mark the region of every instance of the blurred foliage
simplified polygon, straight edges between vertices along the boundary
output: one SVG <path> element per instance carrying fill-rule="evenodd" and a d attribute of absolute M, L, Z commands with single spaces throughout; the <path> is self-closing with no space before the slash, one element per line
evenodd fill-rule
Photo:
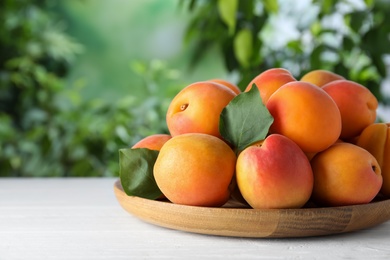
<path fill-rule="evenodd" d="M 0 3 L 0 17 L 2 22 L 0 28 L 0 176 L 18 177 L 111 176 L 118 176 L 118 149 L 130 146 L 140 139 L 150 134 L 167 132 L 164 118 L 168 102 L 166 96 L 172 94 L 159 92 L 157 86 L 162 82 L 169 84 L 177 81 L 178 73 L 168 68 L 163 62 L 154 61 L 149 64 L 134 62 L 131 66 L 144 81 L 144 86 L 148 92 L 148 98 L 141 101 L 130 95 L 122 98 L 111 104 L 103 99 L 86 101 L 79 95 L 82 84 L 65 86 L 65 77 L 77 54 L 82 51 L 82 47 L 65 33 L 63 23 L 55 14 L 56 1 L 5 0 Z"/>
<path fill-rule="evenodd" d="M 102 98 L 86 101 L 80 94 L 85 84 L 80 80 L 68 85 L 66 80 L 70 69 L 84 48 L 66 33 L 66 22 L 59 15 L 59 1 L 41 0 L 2 0 L 0 7 L 0 176 L 19 177 L 118 176 L 118 149 L 128 147 L 147 135 L 168 132 L 165 122 L 165 113 L 171 98 L 183 85 L 178 71 L 170 68 L 162 61 L 141 62 L 135 61 L 129 64 L 129 71 L 136 73 L 143 83 L 141 88 L 147 93 L 147 98 L 140 100 L 131 95 L 125 95 L 114 102 Z M 380 96 L 379 84 L 387 75 L 388 69 L 383 57 L 389 54 L 390 1 L 356 0 L 352 1 L 312 0 L 308 9 L 295 9 L 298 1 L 248 0 L 219 0 L 213 1 L 191 0 L 180 3 L 192 13 L 184 40 L 193 51 L 192 65 L 196 64 L 217 46 L 222 52 L 227 70 L 240 78 L 239 85 L 243 88 L 251 79 L 262 71 L 272 67 L 286 67 L 298 78 L 309 70 L 320 68 L 331 70 L 369 87 L 382 102 L 388 102 Z M 284 36 L 284 43 L 273 39 L 278 35 Z M 282 27 L 274 22 L 281 18 L 285 19 Z M 342 24 L 332 22 L 335 17 L 341 19 Z M 363 3 L 355 7 L 354 2 Z M 285 7 L 282 3 L 290 3 Z"/>
<path fill-rule="evenodd" d="M 186 30 L 186 41 L 189 46 L 193 46 L 194 50 L 192 64 L 196 65 L 200 58 L 208 53 L 208 49 L 217 45 L 221 51 L 228 71 L 237 73 L 240 77 L 238 85 L 242 88 L 246 87 L 250 80 L 261 72 L 272 67 L 283 67 L 289 69 L 297 79 L 310 70 L 319 69 L 326 69 L 337 73 L 366 86 L 383 102 L 390 102 L 381 95 L 380 86 L 383 80 L 388 76 L 389 67 L 385 63 L 385 56 L 390 54 L 390 1 L 384 0 L 320 0 L 298 1 L 248 0 L 244 1 L 234 0 L 222 0 L 212 1 L 193 0 L 189 1 L 181 1 L 181 5 L 188 9 L 192 16 L 191 20 Z M 302 3 L 307 4 L 302 8 Z"/>

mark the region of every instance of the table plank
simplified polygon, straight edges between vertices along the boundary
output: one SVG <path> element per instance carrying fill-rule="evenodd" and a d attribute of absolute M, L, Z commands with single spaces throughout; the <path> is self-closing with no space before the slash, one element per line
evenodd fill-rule
<path fill-rule="evenodd" d="M 188 257 L 199 259 L 274 259 L 297 258 L 310 259 L 317 258 L 386 259 L 390 254 L 390 221 L 372 228 L 345 234 L 321 237 L 293 239 L 256 239 L 212 236 L 195 234 L 163 228 L 146 223 L 129 214 L 120 207 L 113 192 L 114 178 L 24 179 L 0 179 L 0 259 L 139 259 L 181 259 Z"/>

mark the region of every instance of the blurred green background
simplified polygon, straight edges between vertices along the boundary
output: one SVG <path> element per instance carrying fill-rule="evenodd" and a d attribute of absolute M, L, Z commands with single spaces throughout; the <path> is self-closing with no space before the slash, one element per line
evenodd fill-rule
<path fill-rule="evenodd" d="M 312 69 L 328 69 L 366 86 L 375 94 L 380 102 L 378 120 L 390 122 L 390 85 L 389 81 L 390 59 L 390 1 L 354 0 L 306 0 L 302 1 L 284 0 L 219 0 L 213 1 L 191 0 L 113 0 L 76 0 L 62 1 L 4 0 L 0 5 L 0 176 L 17 177 L 118 176 L 118 149 L 130 146 L 147 135 L 166 132 L 165 113 L 171 98 L 183 87 L 193 82 L 213 78 L 222 78 L 237 84 L 243 89 L 252 78 L 268 68 L 281 67 L 289 69 L 297 79 Z"/>
<path fill-rule="evenodd" d="M 83 84 L 85 88 L 82 93 L 85 98 L 106 98 L 114 101 L 125 94 L 133 94 L 142 98 L 146 98 L 149 94 L 142 81 L 143 66 L 150 66 L 155 67 L 168 66 L 175 69 L 186 82 L 190 82 L 217 76 L 225 76 L 222 60 L 218 55 L 209 55 L 202 61 L 202 65 L 189 70 L 188 63 L 191 51 L 183 46 L 182 40 L 185 28 L 189 20 L 187 12 L 179 6 L 177 0 L 158 0 L 136 1 L 116 0 L 112 2 L 98 0 L 96 1 L 64 1 L 59 8 L 67 22 L 67 32 L 80 43 L 84 46 L 84 50 L 72 67 L 68 79 L 69 83 Z M 179 77 L 179 75 L 171 75 L 167 77 Z"/>

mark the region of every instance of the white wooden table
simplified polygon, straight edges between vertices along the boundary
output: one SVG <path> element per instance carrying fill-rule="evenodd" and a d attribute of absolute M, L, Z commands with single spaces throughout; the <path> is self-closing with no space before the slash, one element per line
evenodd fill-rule
<path fill-rule="evenodd" d="M 221 237 L 195 234 L 163 228 L 146 223 L 129 214 L 120 207 L 113 192 L 114 178 L 29 179 L 3 178 L 0 182 L 0 260 L 17 259 L 95 259 L 252 259 L 390 259 L 390 221 L 370 229 L 352 233 L 323 237 L 292 239 L 254 239 Z"/>

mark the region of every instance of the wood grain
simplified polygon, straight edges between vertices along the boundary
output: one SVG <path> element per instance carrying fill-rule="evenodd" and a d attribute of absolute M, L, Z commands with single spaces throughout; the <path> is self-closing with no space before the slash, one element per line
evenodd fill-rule
<path fill-rule="evenodd" d="M 163 227 L 190 232 L 210 235 L 259 238 L 266 237 L 276 237 L 280 238 L 293 237 L 304 237 L 328 235 L 355 231 L 371 227 L 390 220 L 390 200 L 384 200 L 362 205 L 339 207 L 293 209 L 280 209 L 262 210 L 247 208 L 243 208 L 239 205 L 228 204 L 219 208 L 197 207 L 173 204 L 165 201 L 155 201 L 127 195 L 123 190 L 119 180 L 114 183 L 114 192 L 119 203 L 126 211 L 146 222 Z"/>

